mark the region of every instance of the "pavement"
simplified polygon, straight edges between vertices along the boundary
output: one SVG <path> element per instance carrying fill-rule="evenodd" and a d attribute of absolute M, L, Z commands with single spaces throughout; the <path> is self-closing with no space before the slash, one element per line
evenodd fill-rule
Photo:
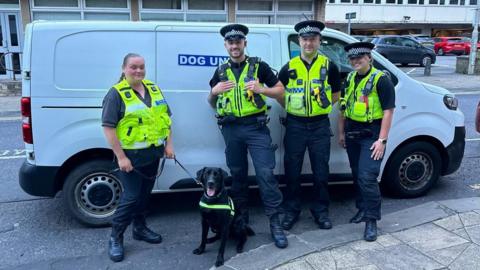
<path fill-rule="evenodd" d="M 480 93 L 480 76 L 476 75 L 468 75 L 455 73 L 443 74 L 436 74 L 432 72 L 432 76 L 425 76 L 422 74 L 408 74 L 413 78 L 419 81 L 438 86 L 445 88 L 453 93 L 465 93 L 467 92 Z M 420 69 L 422 73 L 424 68 L 417 68 Z"/>
<path fill-rule="evenodd" d="M 241 270 L 266 269 L 284 270 L 343 269 L 361 269 L 365 270 L 382 269 L 449 269 L 476 270 L 480 269 L 480 197 L 466 198 L 431 202 L 385 215 L 379 223 L 379 236 L 376 242 L 367 242 L 362 240 L 364 224 L 345 224 L 336 226 L 330 230 L 317 230 L 304 232 L 300 234 L 289 234 L 289 247 L 282 250 L 278 249 L 271 243 L 238 255 L 225 262 L 219 269 Z"/>

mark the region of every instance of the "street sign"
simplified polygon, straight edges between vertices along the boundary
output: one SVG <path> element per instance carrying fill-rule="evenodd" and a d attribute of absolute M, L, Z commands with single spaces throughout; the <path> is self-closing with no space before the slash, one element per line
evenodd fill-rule
<path fill-rule="evenodd" d="M 352 12 L 350 13 L 346 13 L 346 19 L 356 19 L 356 12 Z"/>

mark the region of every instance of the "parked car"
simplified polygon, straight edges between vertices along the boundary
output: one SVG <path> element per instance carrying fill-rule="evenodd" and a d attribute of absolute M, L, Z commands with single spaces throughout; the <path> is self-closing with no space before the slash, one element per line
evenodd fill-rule
<path fill-rule="evenodd" d="M 434 42 L 433 38 L 427 35 L 409 35 L 406 37 L 410 37 L 414 39 L 424 46 L 428 48 L 433 50 L 435 42 Z"/>
<path fill-rule="evenodd" d="M 369 42 L 375 44 L 375 50 L 385 57 L 393 63 L 399 63 L 405 66 L 411 63 L 418 64 L 421 66 L 425 66 L 429 58 L 432 64 L 436 62 L 436 56 L 433 50 L 427 48 L 422 45 L 417 41 L 409 37 L 400 36 L 396 35 L 387 35 L 385 36 L 378 36 L 374 38 Z"/>
<path fill-rule="evenodd" d="M 464 42 L 465 46 L 465 54 L 470 54 L 471 46 L 471 38 L 465 37 L 463 38 L 462 38 Z M 477 43 L 477 51 L 480 50 L 480 39 Z"/>
<path fill-rule="evenodd" d="M 206 101 L 209 92 L 208 81 L 217 66 L 229 58 L 217 30 L 224 24 L 216 23 L 151 22 L 59 22 L 37 21 L 26 26 L 24 47 L 21 106 L 23 118 L 22 128 L 27 156 L 19 172 L 20 186 L 30 195 L 54 197 L 60 190 L 67 209 L 81 222 L 90 225 L 107 225 L 117 206 L 122 186 L 112 171 L 117 165 L 113 162 L 113 154 L 103 134 L 101 124 L 102 101 L 111 84 L 118 79 L 122 58 L 127 52 L 136 52 L 148 59 L 146 69 L 149 77 L 159 85 L 173 111 L 172 129 L 175 136 L 176 156 L 189 171 L 195 172 L 205 166 L 226 168 L 224 141 L 217 125 L 214 111 Z M 396 89 L 396 110 L 378 181 L 391 192 L 401 197 L 415 197 L 426 193 L 442 175 L 451 174 L 459 168 L 464 154 L 465 136 L 464 114 L 458 109 L 457 98 L 446 89 L 417 81 L 407 75 L 378 53 L 373 51 L 374 67 L 389 74 Z M 291 26 L 273 25 L 250 25 L 248 54 L 260 57 L 277 70 L 300 52 L 298 35 Z M 343 79 L 352 71 L 344 46 L 357 40 L 344 33 L 327 28 L 322 33 L 321 53 L 327 55 L 339 68 Z M 158 193 L 200 190 L 197 184 L 174 162 L 167 161 L 162 174 L 153 189 Z M 275 173 L 284 184 L 283 143 L 284 128 L 278 120 L 286 111 L 275 101 L 268 98 L 272 143 L 277 145 Z M 345 150 L 335 143 L 331 143 L 330 179 L 331 183 L 352 183 L 351 171 Z M 305 183 L 311 183 L 312 175 L 307 156 L 302 172 Z M 339 112 L 337 104 L 329 116 L 332 123 L 338 122 Z M 249 181 L 254 184 L 254 172 L 250 159 Z M 338 139 L 337 129 L 333 128 L 332 142 Z M 230 185 L 231 178 L 225 184 Z"/>
<path fill-rule="evenodd" d="M 369 38 L 368 36 L 364 35 L 353 35 L 351 36 L 355 38 L 359 40 L 357 41 L 364 41 Z"/>
<path fill-rule="evenodd" d="M 441 55 L 452 54 L 461 55 L 466 53 L 466 48 L 464 38 L 460 37 L 437 37 L 433 39 L 435 40 L 434 50 L 437 55 Z"/>

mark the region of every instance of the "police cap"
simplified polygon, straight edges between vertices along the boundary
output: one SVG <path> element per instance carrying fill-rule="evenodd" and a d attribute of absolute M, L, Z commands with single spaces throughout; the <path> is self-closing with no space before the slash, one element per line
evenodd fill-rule
<path fill-rule="evenodd" d="M 344 46 L 344 50 L 346 51 L 348 59 L 349 58 L 354 58 L 362 56 L 368 54 L 370 54 L 372 50 L 375 46 L 374 44 L 367 42 L 356 42 L 354 43 L 348 44 Z"/>
<path fill-rule="evenodd" d="M 297 23 L 294 27 L 295 31 L 297 31 L 299 35 L 299 36 L 304 37 L 310 36 L 321 35 L 321 31 L 325 28 L 325 26 L 322 22 L 314 20 L 308 20 Z"/>
<path fill-rule="evenodd" d="M 249 30 L 247 26 L 240 24 L 230 24 L 225 26 L 220 29 L 220 33 L 224 38 L 226 40 L 236 40 L 245 39 L 247 34 L 248 34 Z"/>

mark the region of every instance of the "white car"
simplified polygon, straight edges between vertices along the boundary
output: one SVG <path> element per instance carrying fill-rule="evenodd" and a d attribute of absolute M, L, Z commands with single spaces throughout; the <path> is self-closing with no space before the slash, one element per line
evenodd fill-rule
<path fill-rule="evenodd" d="M 147 78 L 157 83 L 164 93 L 173 113 L 174 146 L 178 158 L 192 173 L 205 166 L 222 167 L 226 169 L 223 139 L 216 123 L 214 110 L 208 105 L 209 81 L 216 67 L 228 58 L 219 30 L 222 25 L 213 23 L 135 22 L 33 22 L 26 27 L 23 66 L 22 113 L 24 117 L 23 130 L 27 157 L 19 173 L 20 184 L 27 193 L 38 196 L 54 196 L 61 189 L 68 208 L 79 221 L 89 225 L 102 225 L 108 223 L 117 205 L 123 187 L 111 172 L 117 165 L 113 161 L 113 154 L 104 137 L 101 126 L 102 100 L 108 90 L 119 78 L 123 57 L 130 52 L 140 53 L 146 60 Z M 404 197 L 420 196 L 429 190 L 441 175 L 451 174 L 459 168 L 464 153 L 465 137 L 464 116 L 457 108 L 457 99 L 447 90 L 413 80 L 383 57 L 374 52 L 375 66 L 391 75 L 396 91 L 396 108 L 379 181 L 391 191 Z M 290 58 L 299 54 L 298 36 L 291 25 L 249 25 L 247 55 L 260 57 L 278 71 Z M 357 40 L 345 34 L 328 28 L 323 31 L 321 51 L 339 66 L 343 79 L 351 71 L 343 46 Z M 333 132 L 330 165 L 330 183 L 351 183 L 351 172 L 346 153 L 336 142 L 336 123 L 339 113 L 337 104 L 330 115 Z M 167 160 L 164 171 L 155 185 L 154 192 L 170 192 L 197 189 L 195 182 L 178 166 Z M 271 120 L 269 124 L 273 141 L 277 144 L 275 173 L 283 183 L 284 128 L 278 119 L 286 113 L 274 100 L 269 100 Z M 307 155 L 303 170 L 305 183 L 312 177 Z M 249 175 L 254 184 L 254 172 L 250 165 Z"/>

